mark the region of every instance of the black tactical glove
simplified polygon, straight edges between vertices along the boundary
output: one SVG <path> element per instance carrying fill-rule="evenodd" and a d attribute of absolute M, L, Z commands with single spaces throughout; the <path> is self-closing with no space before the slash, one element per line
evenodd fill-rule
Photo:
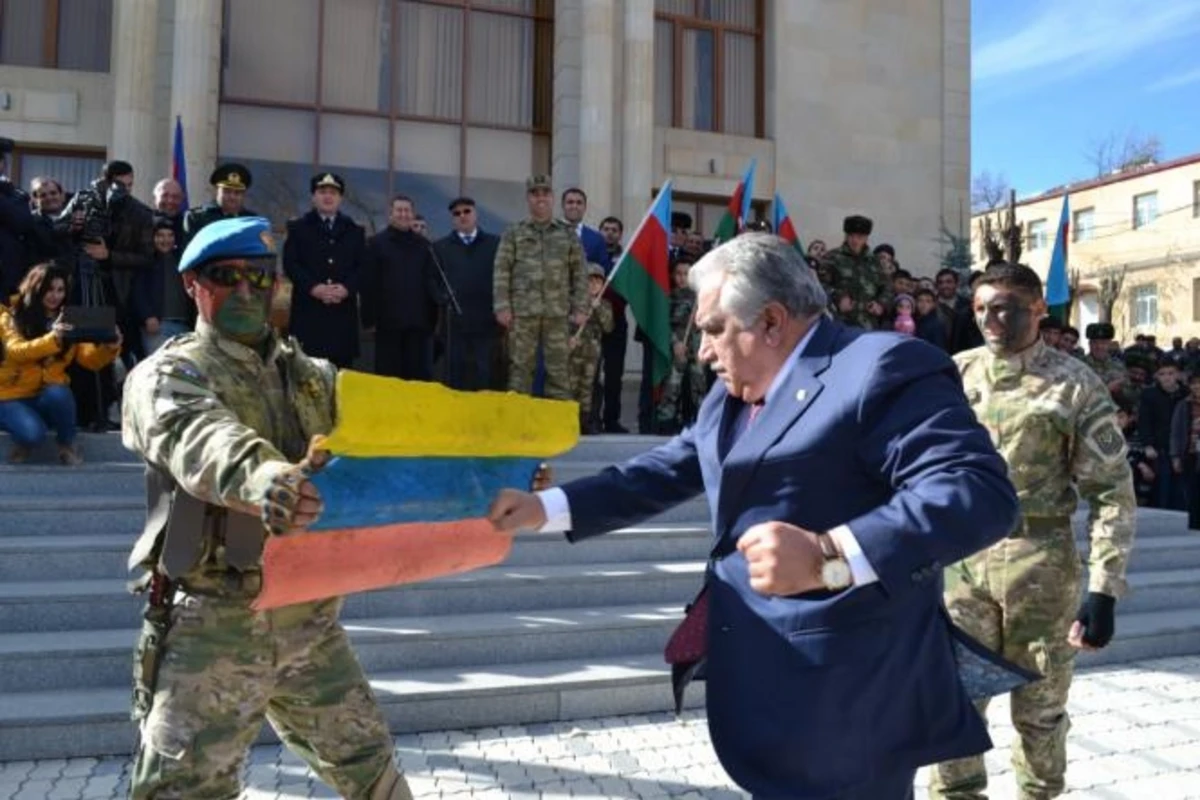
<path fill-rule="evenodd" d="M 1086 596 L 1075 620 L 1082 626 L 1082 640 L 1084 644 L 1096 648 L 1103 648 L 1112 640 L 1115 628 L 1114 617 L 1115 599 L 1108 595 L 1090 591 Z"/>

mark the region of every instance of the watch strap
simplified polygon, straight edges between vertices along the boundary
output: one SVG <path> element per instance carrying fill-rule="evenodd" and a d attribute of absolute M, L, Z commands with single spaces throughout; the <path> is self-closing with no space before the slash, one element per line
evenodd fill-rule
<path fill-rule="evenodd" d="M 817 538 L 823 554 L 826 560 L 836 560 L 842 557 L 832 539 L 828 534 L 819 534 Z"/>

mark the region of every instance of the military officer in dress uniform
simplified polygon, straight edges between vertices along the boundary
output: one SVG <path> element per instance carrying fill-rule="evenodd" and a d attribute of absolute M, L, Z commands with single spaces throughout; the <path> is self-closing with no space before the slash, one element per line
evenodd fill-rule
<path fill-rule="evenodd" d="M 205 205 L 188 210 L 183 221 L 183 247 L 205 226 L 220 219 L 245 216 L 257 216 L 256 212 L 247 209 L 244 204 L 245 195 L 252 183 L 252 176 L 248 168 L 238 163 L 227 163 L 217 167 L 210 176 L 210 185 L 214 187 L 215 200 Z"/>
<path fill-rule="evenodd" d="M 282 268 L 293 285 L 290 308 L 289 331 L 310 355 L 327 359 L 340 368 L 349 368 L 359 352 L 358 294 L 367 256 L 365 230 L 339 209 L 345 192 L 345 181 L 339 174 L 321 173 L 310 178 L 312 209 L 304 215 L 288 221 Z"/>

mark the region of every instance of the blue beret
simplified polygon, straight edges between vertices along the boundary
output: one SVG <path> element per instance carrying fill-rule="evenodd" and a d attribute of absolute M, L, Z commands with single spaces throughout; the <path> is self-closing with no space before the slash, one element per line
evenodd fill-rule
<path fill-rule="evenodd" d="M 242 258 L 273 258 L 277 251 L 268 220 L 262 217 L 234 217 L 220 220 L 206 225 L 191 240 L 182 255 L 178 268 L 180 274 L 214 260 Z"/>

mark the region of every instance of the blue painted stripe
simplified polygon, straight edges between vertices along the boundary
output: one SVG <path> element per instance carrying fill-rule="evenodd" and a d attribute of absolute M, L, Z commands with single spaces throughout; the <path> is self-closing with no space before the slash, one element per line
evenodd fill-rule
<path fill-rule="evenodd" d="M 456 457 L 358 458 L 341 456 L 334 459 L 312 479 L 322 498 L 325 511 L 311 530 L 331 530 L 417 522 L 444 522 L 484 516 L 495 494 L 502 488 L 528 488 L 539 459 L 513 457 Z"/>

